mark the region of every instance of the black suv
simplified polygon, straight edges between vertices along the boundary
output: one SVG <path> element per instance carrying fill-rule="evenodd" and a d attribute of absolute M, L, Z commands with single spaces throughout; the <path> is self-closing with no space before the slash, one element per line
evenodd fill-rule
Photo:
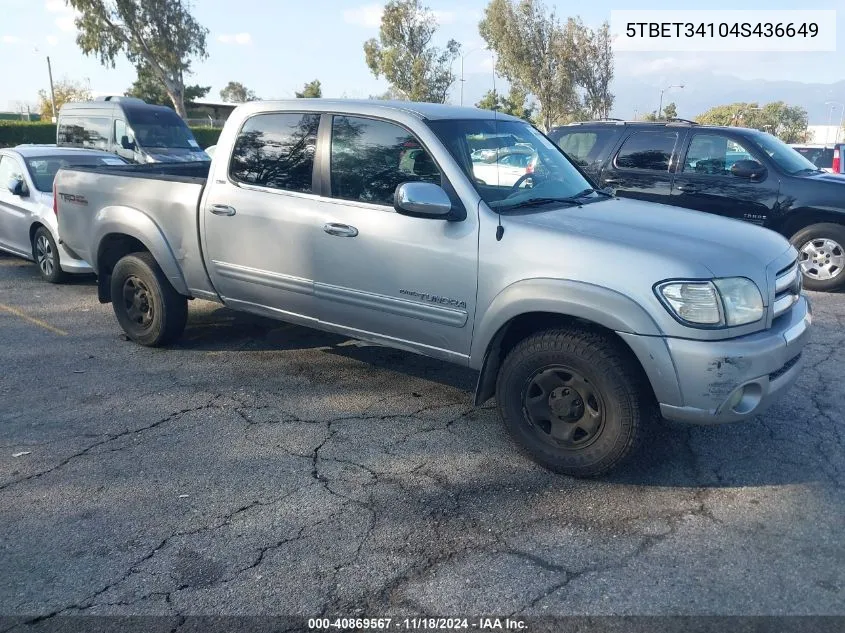
<path fill-rule="evenodd" d="M 548 135 L 582 170 L 602 187 L 613 189 L 617 195 L 714 213 L 762 225 L 787 237 L 798 250 L 806 288 L 830 291 L 845 284 L 845 176 L 825 173 L 783 142 L 767 133 L 745 128 L 705 126 L 681 119 L 664 123 L 603 120 L 556 127 Z"/>

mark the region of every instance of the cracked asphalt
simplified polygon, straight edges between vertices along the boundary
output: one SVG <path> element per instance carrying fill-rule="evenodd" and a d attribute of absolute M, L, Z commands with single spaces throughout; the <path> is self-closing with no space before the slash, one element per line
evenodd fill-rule
<path fill-rule="evenodd" d="M 425 358 L 234 312 L 211 303 L 191 302 L 188 330 L 178 346 L 148 350 L 125 340 L 108 306 L 99 305 L 91 277 L 58 287 L 41 282 L 32 263 L 0 255 L 0 304 L 18 312 L 0 311 L 0 614 L 21 623 L 64 615 L 319 615 L 341 616 L 456 615 L 845 615 L 845 389 L 843 385 L 845 294 L 811 294 L 816 321 L 804 371 L 795 389 L 764 416 L 742 424 L 708 428 L 655 425 L 643 449 L 625 468 L 601 480 L 577 480 L 544 472 L 511 443 L 490 403 L 478 410 L 471 406 L 474 373 Z"/>

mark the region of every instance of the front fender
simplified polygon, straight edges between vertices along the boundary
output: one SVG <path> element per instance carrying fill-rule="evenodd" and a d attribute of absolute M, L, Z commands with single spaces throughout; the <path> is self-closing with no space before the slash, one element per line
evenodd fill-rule
<path fill-rule="evenodd" d="M 482 312 L 483 316 L 476 328 L 473 338 L 469 365 L 479 370 L 484 362 L 485 354 L 492 340 L 505 324 L 523 314 L 538 312 L 564 315 L 584 319 L 614 331 L 645 335 L 658 335 L 663 334 L 654 319 L 637 303 L 619 292 L 587 283 L 569 280 L 537 278 L 517 282 L 503 289 Z"/>
<path fill-rule="evenodd" d="M 93 225 L 96 227 L 93 242 L 96 245 L 91 254 L 91 265 L 99 274 L 99 261 L 100 247 L 109 235 L 125 235 L 136 239 L 143 244 L 152 255 L 174 288 L 181 294 L 190 296 L 184 274 L 164 233 L 151 217 L 142 211 L 131 207 L 119 206 L 111 206 L 101 209 L 95 216 Z"/>

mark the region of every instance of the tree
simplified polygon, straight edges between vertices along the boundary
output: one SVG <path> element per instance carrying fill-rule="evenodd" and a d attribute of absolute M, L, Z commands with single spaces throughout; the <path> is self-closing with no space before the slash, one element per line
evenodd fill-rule
<path fill-rule="evenodd" d="M 321 98 L 322 96 L 321 82 L 316 79 L 305 84 L 303 90 L 300 92 L 295 92 L 295 96 L 298 98 Z"/>
<path fill-rule="evenodd" d="M 403 99 L 441 103 L 445 102 L 448 92 L 456 77 L 451 70 L 451 65 L 459 53 L 460 45 L 454 40 L 449 40 L 444 50 L 431 44 L 438 25 L 436 19 L 429 9 L 421 4 L 421 0 L 390 0 L 384 8 L 378 40 L 373 38 L 364 43 L 364 48 L 366 63 L 375 77 L 384 76 L 392 87 Z"/>
<path fill-rule="evenodd" d="M 173 105 L 163 85 L 156 77 L 147 64 L 141 64 L 136 68 L 137 78 L 130 88 L 126 91 L 124 95 L 139 98 L 150 104 L 161 105 Z M 210 90 L 210 86 L 191 85 L 184 88 L 184 102 L 190 102 L 206 96 Z"/>
<path fill-rule="evenodd" d="M 55 109 L 57 116 L 61 107 L 66 103 L 84 101 L 90 101 L 92 97 L 90 86 L 87 79 L 84 81 L 75 81 L 67 79 L 63 79 L 54 83 Z M 48 120 L 53 116 L 51 97 L 49 90 L 38 90 L 38 106 L 41 116 Z"/>
<path fill-rule="evenodd" d="M 497 70 L 513 85 L 535 97 L 539 103 L 541 125 L 547 130 L 565 117 L 567 113 L 578 108 L 578 96 L 575 90 L 577 58 L 582 52 L 576 50 L 578 22 L 570 19 L 565 26 L 561 24 L 553 10 L 549 11 L 539 0 L 492 0 L 485 10 L 484 18 L 479 24 L 479 31 L 489 48 L 497 54 Z"/>
<path fill-rule="evenodd" d="M 677 108 L 675 102 L 671 102 L 663 107 L 660 117 L 656 110 L 649 113 L 643 116 L 643 121 L 665 121 L 671 119 L 677 118 Z"/>
<path fill-rule="evenodd" d="M 702 124 L 728 126 L 741 126 L 766 131 L 778 137 L 785 142 L 790 143 L 802 142 L 806 140 L 808 119 L 806 110 L 799 106 L 790 106 L 783 101 L 768 103 L 761 107 L 757 102 L 748 103 L 740 102 L 713 107 L 697 117 L 696 121 Z"/>
<path fill-rule="evenodd" d="M 85 55 L 96 55 L 103 65 L 114 67 L 116 58 L 121 52 L 137 67 L 143 63 L 148 65 L 151 73 L 163 86 L 177 113 L 182 117 L 186 117 L 184 102 L 185 94 L 184 77 L 190 70 L 191 60 L 207 58 L 206 43 L 207 30 L 192 17 L 187 0 L 66 0 L 79 14 L 74 23 L 78 30 L 77 43 Z"/>
<path fill-rule="evenodd" d="M 221 98 L 224 102 L 237 103 L 243 103 L 257 100 L 255 93 L 251 90 L 247 89 L 242 83 L 231 81 L 219 92 Z"/>
<path fill-rule="evenodd" d="M 576 21 L 572 27 L 576 40 L 577 47 L 583 52 L 575 57 L 575 81 L 583 90 L 582 106 L 590 118 L 605 118 L 609 116 L 614 100 L 614 96 L 609 89 L 614 73 L 614 62 L 609 24 L 605 22 L 596 32 Z"/>
<path fill-rule="evenodd" d="M 503 96 L 498 94 L 493 90 L 488 91 L 481 100 L 475 106 L 482 109 L 494 110 L 530 121 L 534 114 L 534 105 L 526 102 L 528 95 L 522 90 L 516 87 L 512 86 L 507 96 Z"/>

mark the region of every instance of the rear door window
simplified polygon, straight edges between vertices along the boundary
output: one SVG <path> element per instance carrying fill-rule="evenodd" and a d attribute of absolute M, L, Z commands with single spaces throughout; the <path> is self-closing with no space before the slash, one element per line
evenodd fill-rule
<path fill-rule="evenodd" d="M 584 167 L 603 161 L 607 157 L 619 135 L 619 130 L 612 129 L 591 130 L 587 131 L 579 130 L 568 131 L 560 130 L 551 134 L 552 140 L 578 165 Z"/>
<path fill-rule="evenodd" d="M 615 163 L 618 168 L 638 170 L 659 171 L 668 171 L 674 149 L 678 139 L 678 132 L 671 130 L 645 130 L 634 133 L 625 140 L 616 157 Z"/>
<path fill-rule="evenodd" d="M 235 181 L 269 188 L 308 193 L 312 191 L 314 160 L 320 114 L 314 113 L 272 113 L 253 116 L 244 123 L 235 143 L 229 168 L 231 178 Z"/>

